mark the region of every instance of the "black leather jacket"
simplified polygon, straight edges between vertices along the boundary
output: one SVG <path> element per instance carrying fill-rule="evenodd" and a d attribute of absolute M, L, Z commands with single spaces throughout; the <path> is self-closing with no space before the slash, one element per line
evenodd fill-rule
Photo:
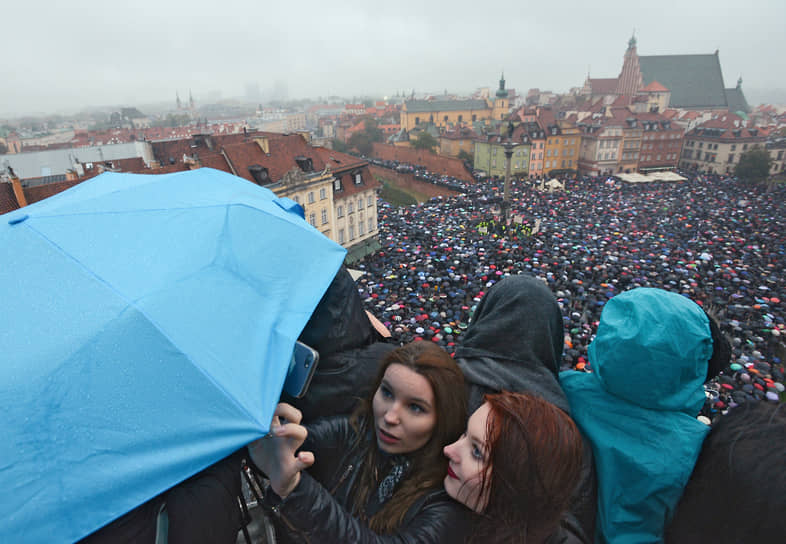
<path fill-rule="evenodd" d="M 462 542 L 467 534 L 469 511 L 463 506 L 449 498 L 442 487 L 428 492 L 413 504 L 407 512 L 399 530 L 393 534 L 379 535 L 367 527 L 364 523 L 348 513 L 351 490 L 368 445 L 358 440 L 346 417 L 321 419 L 308 427 L 309 436 L 302 449 L 315 452 L 316 463 L 308 473 L 304 472 L 296 489 L 283 501 L 268 493 L 267 499 L 279 516 L 285 534 L 279 533 L 282 540 L 303 541 L 314 543 L 423 543 Z"/>

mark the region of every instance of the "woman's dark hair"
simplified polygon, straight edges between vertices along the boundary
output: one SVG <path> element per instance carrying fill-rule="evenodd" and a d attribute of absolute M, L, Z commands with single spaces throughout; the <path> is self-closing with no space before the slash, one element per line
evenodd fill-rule
<path fill-rule="evenodd" d="M 703 444 L 701 452 L 665 535 L 665 543 L 710 542 L 718 544 L 745 542 L 782 542 L 786 531 L 786 440 L 786 405 L 779 403 L 760 402 L 756 404 L 744 404 L 732 409 L 715 424 Z M 724 515 L 720 503 L 725 498 L 735 501 L 734 515 Z"/>
<path fill-rule="evenodd" d="M 542 542 L 556 529 L 561 515 L 569 506 L 572 495 L 579 481 L 582 459 L 582 441 L 580 433 L 569 415 L 554 405 L 536 396 L 504 391 L 498 394 L 486 395 L 485 399 L 490 408 L 487 426 L 488 468 L 481 477 L 479 497 L 488 499 L 479 517 L 472 540 L 479 542 L 525 542 L 529 544 Z"/>
<path fill-rule="evenodd" d="M 465 428 L 467 417 L 467 398 L 463 375 L 455 362 L 447 352 L 436 344 L 426 341 L 417 341 L 393 350 L 383 359 L 371 394 L 352 416 L 352 422 L 357 431 L 360 440 L 368 440 L 367 431 L 374 428 L 374 418 L 372 406 L 373 397 L 380 385 L 388 367 L 393 364 L 399 364 L 421 375 L 429 382 L 434 394 L 436 424 L 430 439 L 422 448 L 408 455 L 411 465 L 409 471 L 396 489 L 393 495 L 375 515 L 367 519 L 363 512 L 370 494 L 375 492 L 383 475 L 378 475 L 376 470 L 381 454 L 374 438 L 363 463 L 354 491 L 353 514 L 361 519 L 365 519 L 371 529 L 379 533 L 392 533 L 399 527 L 407 511 L 417 499 L 429 490 L 441 487 L 447 471 L 447 460 L 443 453 L 444 446 L 458 439 Z"/>

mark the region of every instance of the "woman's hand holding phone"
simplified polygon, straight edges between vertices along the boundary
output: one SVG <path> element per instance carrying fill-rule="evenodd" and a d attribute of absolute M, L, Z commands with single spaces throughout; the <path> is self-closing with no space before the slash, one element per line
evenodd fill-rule
<path fill-rule="evenodd" d="M 273 491 L 283 499 L 291 493 L 297 486 L 300 480 L 300 471 L 314 464 L 314 456 L 312 452 L 297 451 L 307 437 L 307 429 L 300 424 L 302 417 L 301 412 L 291 405 L 284 403 L 279 403 L 275 411 L 268 435 L 248 445 L 248 449 L 253 461 L 268 477 Z"/>

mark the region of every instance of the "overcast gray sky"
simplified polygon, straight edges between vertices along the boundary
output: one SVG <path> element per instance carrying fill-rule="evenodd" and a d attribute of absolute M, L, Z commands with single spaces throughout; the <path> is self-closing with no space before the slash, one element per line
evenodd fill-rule
<path fill-rule="evenodd" d="M 272 2 L 265 0 L 138 0 L 127 4 L 102 0 L 55 1 L 27 0 L 4 6 L 2 19 L 3 55 L 0 62 L 0 115 L 75 110 L 86 106 L 131 105 L 173 100 L 177 90 L 183 99 L 191 88 L 197 101 L 217 92 L 224 98 L 244 96 L 247 83 L 257 82 L 263 93 L 277 82 L 285 82 L 290 99 L 334 95 L 391 95 L 397 92 L 466 92 L 482 86 L 495 86 L 503 68 L 509 86 L 523 92 L 532 87 L 563 92 L 582 83 L 590 66 L 592 77 L 617 77 L 627 42 L 635 27 L 639 55 L 711 53 L 718 48 L 726 86 L 731 88 L 742 74 L 745 89 L 785 89 L 786 2 L 767 0 L 657 0 L 649 3 L 626 0 L 577 0 L 526 2 L 520 0 L 474 1 L 461 0 L 377 2 L 366 0 L 293 0 Z"/>

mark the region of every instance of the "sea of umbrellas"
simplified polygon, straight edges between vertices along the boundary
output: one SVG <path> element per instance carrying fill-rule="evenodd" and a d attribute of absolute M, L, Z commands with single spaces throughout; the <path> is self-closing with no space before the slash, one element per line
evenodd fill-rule
<path fill-rule="evenodd" d="M 381 319 L 397 341 L 408 342 L 418 338 L 438 343 L 452 352 L 468 325 L 475 306 L 487 290 L 505 275 L 527 273 L 545 280 L 562 307 L 565 330 L 564 368 L 592 371 L 586 348 L 593 338 L 604 303 L 617 294 L 639 286 L 663 288 L 689 297 L 715 316 L 733 346 L 732 364 L 706 387 L 707 399 L 702 415 L 711 419 L 734 405 L 750 402 L 778 402 L 786 399 L 784 380 L 786 293 L 786 188 L 755 186 L 733 178 L 690 174 L 688 182 L 627 185 L 613 178 L 597 177 L 565 180 L 565 190 L 551 193 L 539 191 L 537 182 L 513 181 L 509 225 L 500 216 L 503 181 L 493 178 L 469 183 L 390 161 L 379 161 L 381 166 L 414 173 L 417 178 L 461 191 L 460 196 L 436 198 L 419 205 L 396 207 L 380 200 L 379 223 L 381 249 L 355 265 L 366 273 L 357 283 L 367 308 Z"/>

